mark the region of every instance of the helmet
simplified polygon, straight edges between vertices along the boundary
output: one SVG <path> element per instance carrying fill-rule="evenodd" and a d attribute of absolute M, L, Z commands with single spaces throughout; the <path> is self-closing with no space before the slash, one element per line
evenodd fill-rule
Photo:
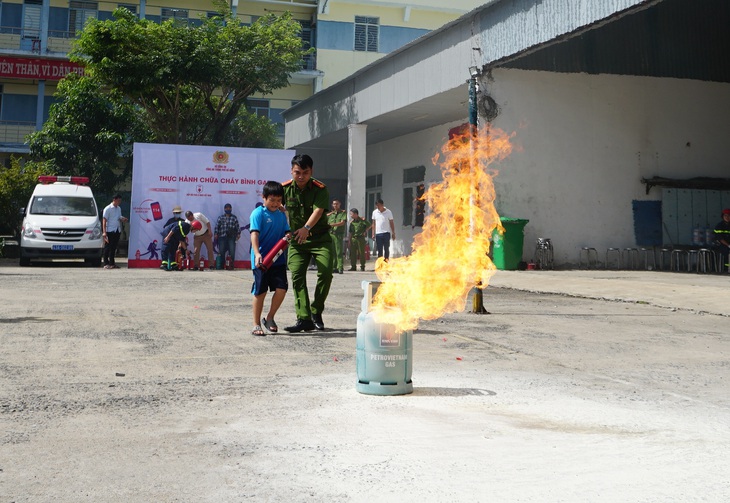
<path fill-rule="evenodd" d="M 730 208 L 726 208 L 722 210 L 722 215 L 730 215 Z"/>
<path fill-rule="evenodd" d="M 194 231 L 198 231 L 202 229 L 202 224 L 200 221 L 196 220 L 191 224 L 191 229 Z"/>

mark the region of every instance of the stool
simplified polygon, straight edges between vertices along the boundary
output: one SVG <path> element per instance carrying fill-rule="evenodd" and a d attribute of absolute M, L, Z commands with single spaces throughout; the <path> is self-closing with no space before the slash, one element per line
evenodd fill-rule
<path fill-rule="evenodd" d="M 639 253 L 638 249 L 634 248 L 625 248 L 623 252 L 625 253 L 626 258 L 624 262 L 627 269 L 638 269 L 639 263 Z"/>
<path fill-rule="evenodd" d="M 579 268 L 582 268 L 583 261 L 583 257 L 585 256 L 586 264 L 587 269 L 593 268 L 597 268 L 597 250 L 592 247 L 582 247 L 579 253 Z M 593 265 L 591 268 L 591 254 L 593 254 Z"/>
<path fill-rule="evenodd" d="M 639 251 L 642 264 L 643 263 L 645 270 L 652 270 L 656 269 L 656 259 L 655 254 L 653 248 L 640 248 Z M 651 266 L 650 263 L 650 259 L 651 261 Z"/>
<path fill-rule="evenodd" d="M 620 248 L 609 247 L 606 252 L 606 259 L 605 266 L 608 270 L 610 265 L 609 257 L 611 254 L 615 254 L 616 268 L 617 270 L 621 269 L 621 252 Z"/>
<path fill-rule="evenodd" d="M 671 251 L 670 264 L 670 270 L 680 272 L 682 271 L 684 264 L 688 262 L 688 253 L 684 250 L 675 249 Z"/>
<path fill-rule="evenodd" d="M 716 255 L 714 251 L 706 248 L 701 248 L 698 253 L 697 260 L 697 273 L 703 272 L 701 273 L 713 272 L 716 268 Z"/>
<path fill-rule="evenodd" d="M 687 271 L 690 272 L 693 270 L 693 265 L 696 270 L 699 270 L 699 265 L 698 250 L 687 250 Z"/>
<path fill-rule="evenodd" d="M 660 270 L 666 270 L 665 265 L 664 267 L 665 261 L 665 256 L 667 260 L 668 259 L 666 263 L 671 266 L 671 256 L 672 248 L 661 248 L 659 254 L 659 266 Z"/>

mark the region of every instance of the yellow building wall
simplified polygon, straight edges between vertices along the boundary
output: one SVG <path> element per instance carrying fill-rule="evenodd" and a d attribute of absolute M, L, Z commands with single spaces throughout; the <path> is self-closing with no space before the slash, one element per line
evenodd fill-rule
<path fill-rule="evenodd" d="M 445 12 L 441 10 L 434 10 L 412 6 L 408 15 L 408 19 L 406 20 L 406 9 L 402 7 L 391 7 L 353 4 L 335 3 L 330 7 L 329 14 L 319 14 L 318 18 L 322 20 L 353 23 L 356 16 L 378 17 L 381 25 L 434 30 L 459 17 L 470 9 L 460 12 Z M 481 5 L 480 1 L 477 5 Z"/>

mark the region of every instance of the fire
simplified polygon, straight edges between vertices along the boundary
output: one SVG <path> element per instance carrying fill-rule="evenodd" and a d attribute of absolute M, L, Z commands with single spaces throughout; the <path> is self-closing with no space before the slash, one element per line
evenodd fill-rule
<path fill-rule="evenodd" d="M 446 313 L 464 311 L 469 291 L 475 286 L 486 287 L 496 268 L 487 255 L 490 249 L 490 238 L 495 227 L 503 230 L 494 203 L 496 197 L 492 178 L 498 173 L 491 166 L 509 155 L 512 149 L 510 140 L 513 135 L 493 128 L 472 137 L 469 133 L 451 138 L 432 160 L 441 169 L 442 181 L 429 187 L 423 197 L 428 209 L 422 230 L 414 239 L 411 255 L 392 259 L 387 263 L 380 257 L 376 264 L 376 273 L 382 282 L 373 300 L 372 311 L 378 323 L 392 324 L 400 331 L 411 330 L 417 327 L 419 320 L 437 319 Z"/>

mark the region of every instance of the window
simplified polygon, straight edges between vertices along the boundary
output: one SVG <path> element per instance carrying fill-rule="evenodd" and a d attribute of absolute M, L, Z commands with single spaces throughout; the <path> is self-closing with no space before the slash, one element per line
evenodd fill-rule
<path fill-rule="evenodd" d="M 355 16 L 355 26 L 354 51 L 373 52 L 378 52 L 379 26 L 379 18 L 362 16 Z"/>
<path fill-rule="evenodd" d="M 313 43 L 313 34 L 312 23 L 309 21 L 300 21 L 299 22 L 301 26 L 300 37 L 302 41 L 302 49 L 307 50 L 311 48 Z M 310 54 L 303 57 L 303 70 L 314 70 L 316 67 L 314 54 Z"/>
<path fill-rule="evenodd" d="M 184 9 L 161 8 L 161 22 L 164 22 L 170 19 L 187 23 L 188 19 L 188 10 Z"/>
<path fill-rule="evenodd" d="M 23 6 L 23 29 L 22 36 L 26 39 L 40 39 L 41 7 L 42 9 L 42 0 L 25 0 Z"/>
<path fill-rule="evenodd" d="M 252 113 L 260 117 L 265 117 L 269 118 L 269 100 L 261 99 L 248 99 L 247 102 L 247 109 Z"/>
<path fill-rule="evenodd" d="M 69 30 L 73 36 L 82 31 L 86 23 L 90 19 L 96 19 L 98 10 L 98 2 L 84 1 L 75 1 L 71 0 L 69 6 Z"/>
<path fill-rule="evenodd" d="M 120 8 L 124 8 L 128 10 L 133 14 L 137 15 L 137 6 L 133 4 L 123 3 L 119 3 L 118 6 Z"/>
<path fill-rule="evenodd" d="M 425 192 L 425 166 L 419 166 L 403 170 L 403 226 L 422 227 L 425 215 L 425 201 L 422 199 Z"/>

